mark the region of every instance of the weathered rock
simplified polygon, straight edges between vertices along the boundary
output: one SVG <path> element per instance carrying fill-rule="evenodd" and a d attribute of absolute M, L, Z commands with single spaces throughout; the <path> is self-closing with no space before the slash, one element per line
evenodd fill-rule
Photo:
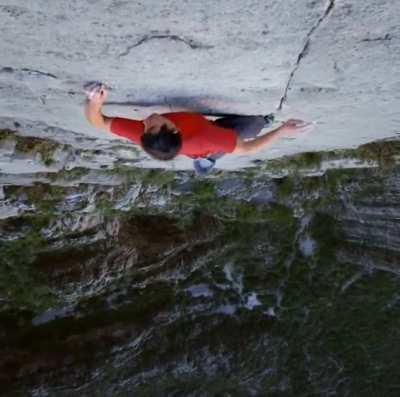
<path fill-rule="evenodd" d="M 395 135 L 399 128 L 398 111 L 399 51 L 398 4 L 388 1 L 357 2 L 293 0 L 278 3 L 274 1 L 210 2 L 195 4 L 175 1 L 142 3 L 113 1 L 103 4 L 84 1 L 59 4 L 40 1 L 29 3 L 18 0 L 0 7 L 2 21 L 0 50 L 3 55 L 0 71 L 1 94 L 0 101 L 1 125 L 17 123 L 24 131 L 30 125 L 36 136 L 45 136 L 62 142 L 74 140 L 83 145 L 91 136 L 90 147 L 111 145 L 106 136 L 89 127 L 82 114 L 83 95 L 82 84 L 90 80 L 100 80 L 109 83 L 112 89 L 108 113 L 132 117 L 145 115 L 154 110 L 189 108 L 200 111 L 229 112 L 248 114 L 270 113 L 282 104 L 285 115 L 300 116 L 318 123 L 315 132 L 292 141 L 282 141 L 274 149 L 261 153 L 256 157 L 262 159 L 305 151 L 344 148 Z M 233 159 L 228 156 L 218 163 L 223 168 L 236 168 L 252 164 L 249 158 Z M 161 165 L 144 157 L 136 157 L 144 167 L 157 167 Z M 190 160 L 180 159 L 172 167 L 191 168 Z"/>
<path fill-rule="evenodd" d="M 364 145 L 355 150 L 342 149 L 396 134 L 399 66 L 398 5 L 387 2 L 298 1 L 190 2 L 130 2 L 120 1 L 16 2 L 1 5 L 0 130 L 0 391 L 1 395 L 62 396 L 138 396 L 279 395 L 398 396 L 398 360 L 400 215 L 399 141 L 395 139 Z M 126 141 L 112 141 L 87 126 L 82 114 L 82 84 L 90 80 L 107 81 L 111 87 L 108 113 L 132 116 L 175 107 L 243 113 L 269 112 L 282 104 L 283 115 L 297 115 L 318 122 L 316 133 L 291 141 L 282 141 L 275 149 L 251 159 L 222 159 L 218 164 L 228 169 L 252 166 L 232 172 L 218 171 L 204 179 L 195 179 L 192 172 L 176 170 L 191 167 L 190 161 L 176 161 L 170 171 L 143 169 L 156 165 Z M 268 161 L 264 159 L 299 152 L 305 153 Z"/>
<path fill-rule="evenodd" d="M 103 395 L 133 394 L 172 395 L 179 392 L 194 396 L 237 391 L 257 395 L 266 391 L 293 394 L 297 389 L 315 393 L 358 394 L 363 390 L 377 394 L 388 393 L 397 373 L 387 359 L 390 355 L 395 364 L 399 276 L 398 203 L 399 187 L 396 151 L 386 152 L 385 162 L 381 157 L 386 142 L 360 150 L 381 161 L 379 167 L 327 170 L 323 175 L 305 176 L 292 172 L 292 164 L 315 170 L 317 156 L 281 160 L 288 173 L 285 178 L 271 179 L 264 172 L 228 174 L 200 181 L 191 179 L 186 175 L 121 170 L 119 186 L 98 184 L 109 171 L 101 171 L 95 184 L 77 184 L 81 175 L 71 175 L 70 186 L 52 186 L 47 183 L 30 186 L 5 186 L 3 202 L 33 208 L 30 212 L 3 220 L 0 228 L 2 281 L 0 285 L 1 315 L 0 341 L 4 347 L 0 360 L 2 390 L 8 393 L 19 391 L 31 395 L 92 395 L 95 390 Z M 385 379 L 385 386 L 368 384 L 371 376 Z M 372 355 L 367 364 L 358 348 Z M 360 369 L 367 375 L 360 378 Z"/>

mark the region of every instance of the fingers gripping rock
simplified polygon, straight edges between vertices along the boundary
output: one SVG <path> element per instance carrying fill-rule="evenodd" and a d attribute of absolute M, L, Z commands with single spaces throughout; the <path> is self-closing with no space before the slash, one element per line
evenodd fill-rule
<path fill-rule="evenodd" d="M 95 81 L 89 81 L 83 85 L 83 88 L 86 94 L 89 100 L 90 99 L 92 98 L 94 94 L 98 93 L 103 89 L 105 88 L 105 84 L 101 83 L 103 82 Z"/>

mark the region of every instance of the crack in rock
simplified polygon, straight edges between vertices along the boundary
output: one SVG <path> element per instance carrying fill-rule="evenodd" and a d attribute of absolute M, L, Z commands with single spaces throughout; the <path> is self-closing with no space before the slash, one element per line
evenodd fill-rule
<path fill-rule="evenodd" d="M 161 34 L 154 35 L 146 35 L 139 40 L 135 43 L 127 47 L 127 49 L 118 56 L 123 57 L 128 55 L 132 49 L 153 40 L 161 40 L 165 39 L 184 43 L 192 49 L 210 49 L 215 46 L 210 45 L 206 45 L 198 42 L 194 40 L 178 36 L 179 35 Z"/>
<path fill-rule="evenodd" d="M 381 37 L 381 36 L 374 38 L 366 38 L 360 41 L 363 42 L 369 42 L 384 41 L 388 41 L 392 40 L 392 36 L 388 33 L 384 35 L 386 36 Z"/>
<path fill-rule="evenodd" d="M 56 78 L 58 77 L 51 73 L 45 72 L 38 70 L 26 68 L 21 69 L 22 72 L 26 72 L 30 74 L 39 75 L 52 78 L 54 79 L 58 79 Z"/>
<path fill-rule="evenodd" d="M 333 9 L 335 5 L 335 0 L 330 0 L 323 14 L 317 21 L 308 33 L 306 37 L 305 43 L 302 49 L 297 58 L 296 63 L 293 69 L 290 74 L 282 97 L 281 97 L 279 105 L 277 109 L 281 110 L 283 105 L 287 99 L 288 92 L 290 89 L 291 84 L 296 72 L 300 65 L 301 61 L 307 54 L 309 50 L 310 45 L 312 36 L 319 27 L 324 20 L 329 16 Z"/>
<path fill-rule="evenodd" d="M 11 67 L 7 66 L 0 69 L 0 73 L 9 73 L 22 72 L 27 73 L 32 75 L 49 77 L 54 79 L 58 79 L 56 78 L 58 77 L 51 73 L 45 72 L 38 70 L 26 68 L 19 69 L 15 69 Z"/>

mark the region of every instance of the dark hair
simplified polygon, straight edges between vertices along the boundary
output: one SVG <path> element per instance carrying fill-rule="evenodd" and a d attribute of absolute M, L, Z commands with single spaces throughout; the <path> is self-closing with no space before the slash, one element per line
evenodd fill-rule
<path fill-rule="evenodd" d="M 155 158 L 159 160 L 171 160 L 177 155 L 180 150 L 182 145 L 182 141 L 181 134 L 175 130 L 170 129 L 164 125 L 160 129 L 157 133 L 153 133 L 149 132 L 144 133 L 141 138 L 141 143 L 144 150 L 150 155 Z"/>

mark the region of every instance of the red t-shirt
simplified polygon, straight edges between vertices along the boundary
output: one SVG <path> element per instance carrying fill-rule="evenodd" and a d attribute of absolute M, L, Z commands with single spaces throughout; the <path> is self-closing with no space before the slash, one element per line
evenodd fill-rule
<path fill-rule="evenodd" d="M 182 138 L 182 146 L 179 153 L 193 158 L 204 157 L 220 152 L 227 153 L 233 152 L 236 146 L 237 136 L 234 130 L 219 127 L 200 114 L 184 112 L 162 114 L 162 116 L 174 123 L 181 134 Z M 141 144 L 141 137 L 144 131 L 144 126 L 143 121 L 120 118 L 114 118 L 111 123 L 111 131 L 115 134 L 129 139 L 137 144 Z"/>

